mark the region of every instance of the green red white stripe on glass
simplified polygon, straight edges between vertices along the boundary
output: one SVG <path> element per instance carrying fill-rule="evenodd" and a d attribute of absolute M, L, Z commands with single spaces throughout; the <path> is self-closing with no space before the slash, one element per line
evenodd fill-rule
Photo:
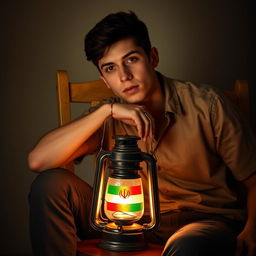
<path fill-rule="evenodd" d="M 109 185 L 108 188 L 107 193 L 109 194 L 118 195 L 124 197 L 124 198 L 129 196 L 132 195 L 137 195 L 142 194 L 142 190 L 140 185 L 134 186 L 119 186 Z"/>
<path fill-rule="evenodd" d="M 143 209 L 143 205 L 142 203 L 126 204 L 121 204 L 109 202 L 107 202 L 107 210 L 111 211 L 120 212 L 134 212 L 141 211 Z"/>
<path fill-rule="evenodd" d="M 144 201 L 143 197 L 142 188 L 140 185 L 132 186 L 118 186 L 110 185 L 109 183 L 107 190 L 106 197 L 105 195 L 106 203 L 106 208 L 108 211 L 121 212 L 133 212 L 142 211 L 143 209 L 143 201 Z"/>

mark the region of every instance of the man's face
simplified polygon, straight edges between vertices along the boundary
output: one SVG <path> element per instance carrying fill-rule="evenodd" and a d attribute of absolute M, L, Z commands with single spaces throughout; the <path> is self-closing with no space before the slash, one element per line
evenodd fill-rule
<path fill-rule="evenodd" d="M 156 49 L 152 48 L 149 56 L 147 56 L 143 48 L 140 47 L 135 44 L 133 39 L 129 38 L 118 41 L 110 46 L 106 51 L 103 57 L 99 60 L 98 65 L 101 72 L 101 77 L 112 91 L 119 97 L 130 103 L 145 103 L 153 98 L 156 88 L 158 88 L 158 80 L 154 69 L 158 64 L 158 54 Z"/>

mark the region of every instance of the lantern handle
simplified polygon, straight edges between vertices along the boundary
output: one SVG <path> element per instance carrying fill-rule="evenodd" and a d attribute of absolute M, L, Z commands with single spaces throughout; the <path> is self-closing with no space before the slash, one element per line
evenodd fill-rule
<path fill-rule="evenodd" d="M 160 222 L 160 211 L 159 202 L 158 187 L 158 183 L 156 167 L 156 162 L 155 158 L 151 155 L 147 153 L 141 152 L 142 158 L 146 161 L 148 168 L 147 174 L 148 178 L 148 185 L 149 197 L 150 213 L 151 219 L 150 223 L 145 223 L 143 226 L 145 230 L 150 230 L 158 227 Z"/>
<path fill-rule="evenodd" d="M 110 157 L 111 153 L 111 151 L 101 151 L 98 155 L 96 161 L 96 168 L 94 180 L 93 191 L 92 203 L 91 208 L 89 222 L 90 220 L 90 224 L 95 230 L 100 231 L 104 228 L 106 223 L 100 218 L 100 212 L 102 204 L 103 185 L 103 179 L 105 175 L 105 169 L 103 168 L 103 164 L 105 159 Z"/>

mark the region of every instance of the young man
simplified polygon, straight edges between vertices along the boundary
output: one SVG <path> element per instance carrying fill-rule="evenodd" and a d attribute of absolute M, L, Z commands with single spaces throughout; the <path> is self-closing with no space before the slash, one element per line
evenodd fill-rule
<path fill-rule="evenodd" d="M 34 255 L 76 255 L 76 236 L 82 239 L 99 236 L 88 224 L 91 196 L 91 187 L 71 172 L 60 168 L 67 163 L 83 155 L 97 152 L 100 148 L 109 149 L 113 146 L 112 134 L 139 135 L 142 139 L 139 143 L 141 150 L 153 153 L 157 160 L 157 164 L 161 217 L 161 225 L 157 230 L 147 235 L 149 241 L 166 244 L 162 255 L 232 255 L 245 253 L 250 256 L 256 255 L 256 208 L 254 203 L 256 195 L 256 143 L 254 137 L 236 109 L 216 88 L 170 79 L 155 71 L 159 61 L 157 49 L 151 46 L 146 26 L 132 13 L 119 12 L 107 16 L 88 33 L 85 39 L 85 48 L 87 59 L 93 61 L 99 71 L 101 77 L 117 97 L 101 104 L 87 115 L 49 133 L 40 140 L 29 156 L 29 164 L 31 169 L 40 173 L 31 186 L 30 200 L 30 225 L 32 246 Z M 239 190 L 239 184 L 247 188 L 247 214 Z M 145 166 L 143 166 L 142 179 L 145 179 Z M 146 203 L 148 191 L 145 191 Z"/>

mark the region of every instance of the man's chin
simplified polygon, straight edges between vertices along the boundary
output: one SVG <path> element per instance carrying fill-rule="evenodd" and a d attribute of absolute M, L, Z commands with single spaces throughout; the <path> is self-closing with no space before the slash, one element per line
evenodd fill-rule
<path fill-rule="evenodd" d="M 143 99 L 140 98 L 142 97 L 134 96 L 132 97 L 126 97 L 122 98 L 126 103 L 133 104 L 143 105 L 143 101 L 144 103 Z"/>

